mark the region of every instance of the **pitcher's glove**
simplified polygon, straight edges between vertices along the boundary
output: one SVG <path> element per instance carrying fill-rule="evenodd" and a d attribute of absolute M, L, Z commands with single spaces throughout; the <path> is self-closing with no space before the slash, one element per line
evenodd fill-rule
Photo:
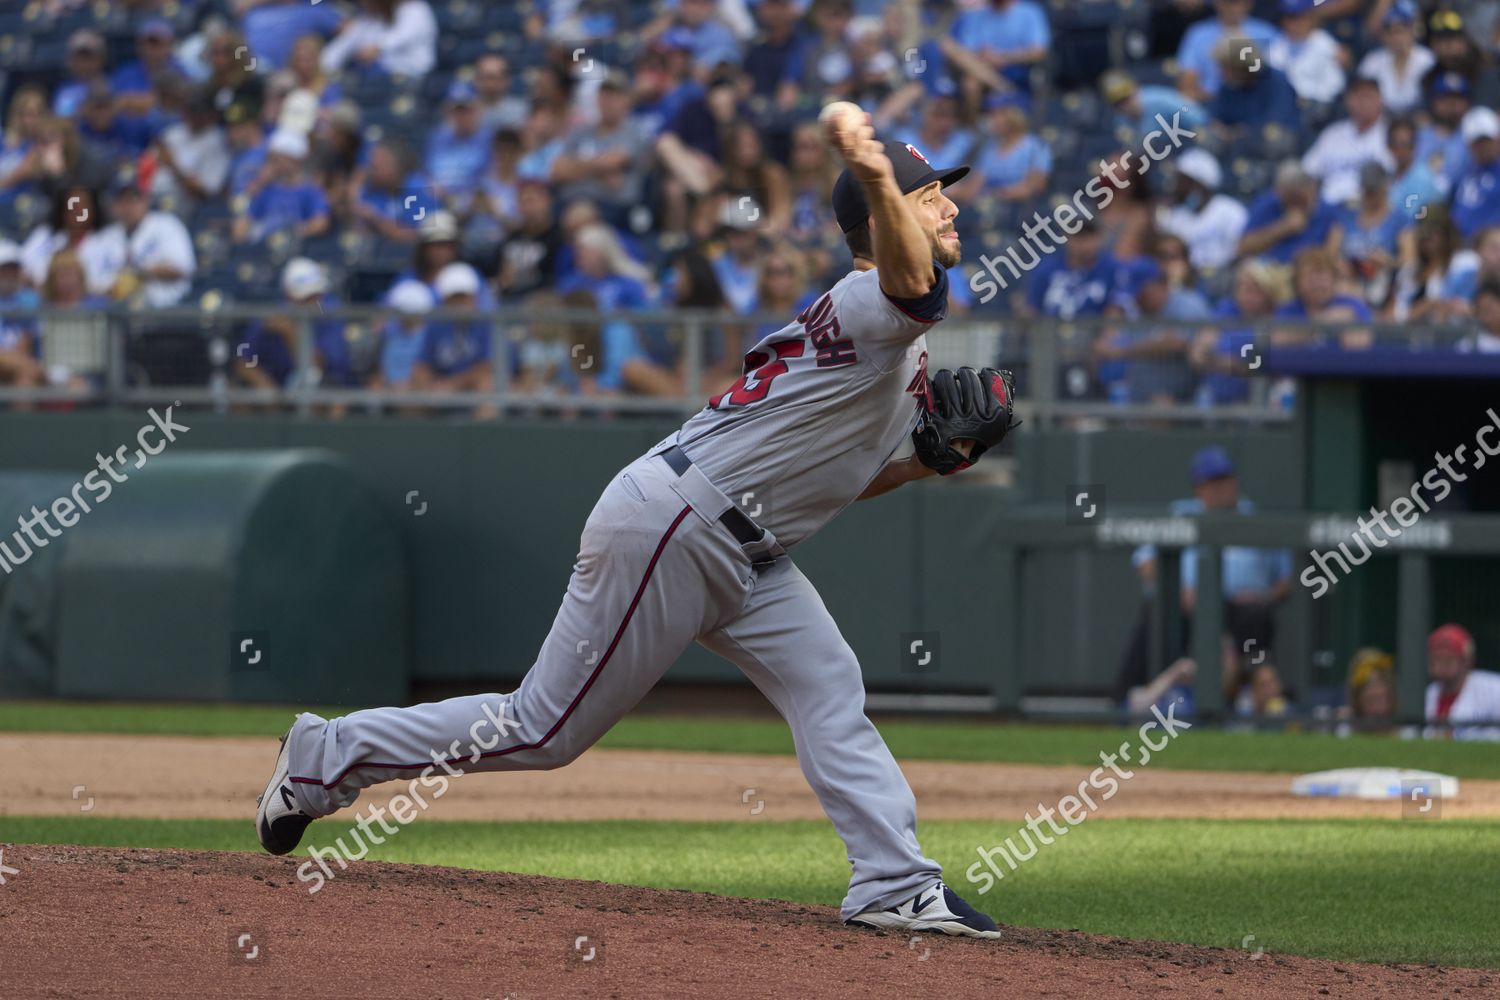
<path fill-rule="evenodd" d="M 977 372 L 968 366 L 955 371 L 939 370 L 930 380 L 931 410 L 923 413 L 912 435 L 916 455 L 923 465 L 945 476 L 966 468 L 978 461 L 985 452 L 1000 443 L 1013 425 L 1014 376 L 1011 372 L 987 367 Z M 974 442 L 967 458 L 953 443 L 961 438 Z"/>

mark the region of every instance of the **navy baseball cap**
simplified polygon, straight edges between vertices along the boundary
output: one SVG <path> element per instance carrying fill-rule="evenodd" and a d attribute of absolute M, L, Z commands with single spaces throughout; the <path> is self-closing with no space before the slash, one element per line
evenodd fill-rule
<path fill-rule="evenodd" d="M 1194 487 L 1215 479 L 1234 475 L 1235 469 L 1233 462 L 1226 450 L 1218 446 L 1208 446 L 1195 453 L 1191 462 L 1191 476 Z"/>
<path fill-rule="evenodd" d="M 1280 7 L 1281 12 L 1285 15 L 1299 15 L 1304 14 L 1312 10 L 1315 5 L 1315 0 L 1281 0 Z"/>
<path fill-rule="evenodd" d="M 968 174 L 970 167 L 963 166 L 941 169 L 932 167 L 923 154 L 911 144 L 892 140 L 884 140 L 885 154 L 893 164 L 896 183 L 904 195 L 920 189 L 936 181 L 946 187 Z M 846 167 L 839 176 L 833 189 L 832 202 L 837 221 L 842 231 L 847 233 L 864 223 L 869 216 L 869 208 L 860 184 Z"/>

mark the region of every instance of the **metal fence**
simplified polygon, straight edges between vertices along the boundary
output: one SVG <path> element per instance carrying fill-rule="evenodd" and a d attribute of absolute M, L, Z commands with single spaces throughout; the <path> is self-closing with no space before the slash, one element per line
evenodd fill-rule
<path fill-rule="evenodd" d="M 691 310 L 618 313 L 502 306 L 489 312 L 437 311 L 409 324 L 410 335 L 469 342 L 484 388 L 454 388 L 449 378 L 428 385 L 392 380 L 384 370 L 386 349 L 402 321 L 391 309 L 372 306 L 225 305 L 218 308 L 0 310 L 0 406 L 46 407 L 178 404 L 227 412 L 273 409 L 311 416 L 466 413 L 490 419 L 541 414 L 621 413 L 688 414 L 733 383 L 751 346 L 788 323 L 787 315 L 737 315 Z M 955 317 L 928 334 L 929 369 L 991 364 L 1016 370 L 1023 415 L 1045 426 L 1133 420 L 1182 423 L 1287 421 L 1295 407 L 1297 381 L 1261 370 L 1262 353 L 1291 346 L 1350 351 L 1441 353 L 1463 350 L 1475 331 L 1461 326 L 1413 328 L 1402 324 L 1320 325 L 1297 321 L 1035 320 Z M 29 341 L 33 384 L 18 384 L 14 354 Z M 621 385 L 621 352 L 643 365 L 649 377 Z M 280 359 L 262 358 L 256 345 L 268 345 Z"/>

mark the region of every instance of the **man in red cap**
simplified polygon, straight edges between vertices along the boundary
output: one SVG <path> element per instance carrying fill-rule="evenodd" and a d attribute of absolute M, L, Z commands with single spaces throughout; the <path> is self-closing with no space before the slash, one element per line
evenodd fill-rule
<path fill-rule="evenodd" d="M 1469 632 L 1461 625 L 1449 623 L 1436 628 L 1428 638 L 1428 671 L 1431 681 L 1426 692 L 1426 717 L 1428 721 L 1454 724 L 1451 734 L 1454 739 L 1483 740 L 1500 740 L 1500 674 L 1475 669 L 1475 643 Z M 1464 722 L 1492 723 L 1485 726 L 1456 726 Z"/>

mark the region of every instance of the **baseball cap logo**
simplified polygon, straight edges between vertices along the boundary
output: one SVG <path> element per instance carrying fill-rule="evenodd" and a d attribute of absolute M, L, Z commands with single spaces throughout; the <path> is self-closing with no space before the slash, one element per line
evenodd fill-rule
<path fill-rule="evenodd" d="M 931 165 L 930 164 L 926 157 L 910 143 L 906 143 L 905 147 L 911 154 L 914 157 L 920 160 L 925 164 Z"/>

